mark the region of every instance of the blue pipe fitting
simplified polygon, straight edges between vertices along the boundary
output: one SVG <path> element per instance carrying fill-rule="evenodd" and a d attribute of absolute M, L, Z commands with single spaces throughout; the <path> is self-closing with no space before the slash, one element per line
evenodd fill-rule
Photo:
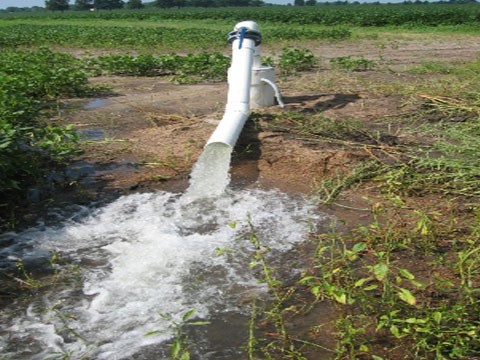
<path fill-rule="evenodd" d="M 255 41 L 255 46 L 259 46 L 261 43 L 261 34 L 258 32 L 253 30 L 249 30 L 248 28 L 243 27 L 238 30 L 231 31 L 228 35 L 228 44 L 232 44 L 234 40 L 238 39 L 240 40 L 239 49 L 241 49 L 243 42 L 244 39 L 251 39 Z"/>

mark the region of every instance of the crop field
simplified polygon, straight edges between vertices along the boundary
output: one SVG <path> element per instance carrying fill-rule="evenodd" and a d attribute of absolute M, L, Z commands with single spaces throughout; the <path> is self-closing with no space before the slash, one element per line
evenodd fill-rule
<path fill-rule="evenodd" d="M 411 25 L 415 26 L 422 25 L 432 26 L 445 25 L 474 24 L 480 20 L 480 10 L 477 4 L 465 4 L 459 5 L 445 4 L 441 5 L 435 4 L 434 6 L 410 5 L 396 5 L 392 6 L 376 5 L 346 5 L 306 7 L 269 7 L 194 9 L 180 9 L 122 11 L 100 11 L 93 14 L 88 12 L 77 12 L 26 14 L 7 14 L 2 16 L 6 20 L 29 19 L 27 20 L 46 19 L 58 20 L 62 19 L 75 20 L 81 19 L 157 21 L 170 20 L 212 20 L 226 22 L 239 21 L 237 19 L 254 18 L 259 22 L 278 23 L 276 24 L 322 25 L 335 26 L 339 25 L 362 26 Z"/>
<path fill-rule="evenodd" d="M 184 191 L 190 172 L 225 105 L 230 51 L 226 36 L 238 20 L 252 19 L 262 27 L 262 63 L 273 66 L 286 106 L 253 110 L 232 157 L 231 178 L 233 186 L 260 186 L 314 199 L 318 209 L 336 219 L 331 227 L 318 230 L 290 256 L 299 264 L 294 275 L 266 257 L 268 250 L 253 228 L 248 237 L 257 250 L 251 265 L 272 294 L 270 301 L 245 300 L 251 313 L 241 351 L 244 359 L 477 359 L 480 351 L 480 4 L 458 4 L 271 6 L 244 8 L 128 10 L 87 12 L 79 11 L 0 14 L 0 229 L 5 233 L 19 231 L 41 221 L 49 224 L 52 208 L 98 203 L 130 193 L 160 190 Z M 28 264 L 19 259 L 13 269 L 4 270 L 0 279 L 1 307 L 12 310 L 12 305 L 73 280 L 78 269 L 56 252 L 48 264 Z M 203 358 L 197 344 L 210 335 L 177 324 L 175 336 L 164 346 L 171 359 Z M 83 358 L 78 354 L 51 354 L 64 359 Z M 66 330 L 77 319 L 63 316 Z M 2 341 L 0 351 L 14 351 Z M 0 248 L 10 244 L 1 236 Z"/>

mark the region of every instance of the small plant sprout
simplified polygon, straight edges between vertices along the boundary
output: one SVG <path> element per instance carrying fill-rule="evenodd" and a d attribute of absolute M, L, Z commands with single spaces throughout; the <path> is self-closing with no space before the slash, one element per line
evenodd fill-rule
<path fill-rule="evenodd" d="M 157 330 L 151 331 L 145 334 L 146 336 L 150 336 L 167 333 L 171 334 L 173 341 L 169 344 L 171 351 L 170 360 L 190 360 L 190 346 L 192 345 L 188 337 L 185 332 L 185 327 L 190 326 L 200 326 L 207 325 L 211 322 L 200 320 L 193 320 L 195 313 L 195 309 L 190 309 L 183 314 L 180 321 L 176 320 L 173 315 L 167 314 L 159 313 L 160 317 L 164 320 L 169 322 L 168 328 L 165 330 Z"/>

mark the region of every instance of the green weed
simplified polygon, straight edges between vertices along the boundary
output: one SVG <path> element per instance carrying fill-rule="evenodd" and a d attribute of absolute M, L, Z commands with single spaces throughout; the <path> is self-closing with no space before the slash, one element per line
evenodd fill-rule
<path fill-rule="evenodd" d="M 294 292 L 284 288 L 282 282 L 276 278 L 274 271 L 269 264 L 266 257 L 270 251 L 268 247 L 263 245 L 251 222 L 249 221 L 250 228 L 248 233 L 244 234 L 253 246 L 254 250 L 250 264 L 250 268 L 260 268 L 264 278 L 258 281 L 266 283 L 274 299 L 268 308 L 258 308 L 255 301 L 252 303 L 252 313 L 249 328 L 249 338 L 247 348 L 249 359 L 257 359 L 259 355 L 266 359 L 275 359 L 280 358 L 302 360 L 307 359 L 303 353 L 302 347 L 306 346 L 311 348 L 316 346 L 321 347 L 311 342 L 293 337 L 287 329 L 287 322 L 286 318 L 288 313 L 295 310 L 286 306 Z M 260 338 L 257 334 L 257 319 L 259 320 L 261 315 L 263 324 L 267 323 L 271 328 L 269 331 L 271 339 Z"/>
<path fill-rule="evenodd" d="M 200 326 L 209 324 L 208 321 L 193 320 L 195 313 L 195 309 L 190 309 L 183 314 L 180 321 L 175 320 L 172 315 L 160 313 L 159 315 L 165 320 L 169 322 L 168 330 L 159 330 L 151 331 L 145 334 L 146 336 L 150 336 L 167 332 L 172 333 L 173 340 L 169 346 L 171 350 L 170 360 L 190 360 L 190 346 L 192 345 L 188 337 L 185 332 L 185 327 L 190 326 Z"/>
<path fill-rule="evenodd" d="M 417 243 L 431 240 L 425 239 L 426 232 L 421 229 L 442 227 L 433 217 L 428 219 L 429 224 L 425 226 L 425 216 L 420 216 L 405 229 L 405 216 L 410 216 L 408 209 L 392 204 L 392 208 L 376 209 L 375 221 L 366 227 L 360 227 L 357 234 L 340 235 L 336 234 L 319 235 L 319 245 L 317 249 L 316 275 L 310 274 L 302 277 L 298 283 L 308 287 L 318 301 L 332 301 L 338 304 L 341 316 L 337 322 L 339 340 L 337 352 L 337 358 L 366 356 L 389 359 L 389 352 L 399 348 L 407 357 L 418 358 L 434 357 L 438 359 L 464 358 L 475 354 L 480 346 L 480 338 L 477 330 L 480 320 L 475 316 L 480 308 L 478 297 L 472 295 L 478 288 L 480 259 L 475 255 L 479 250 L 479 239 L 476 231 L 458 245 L 457 257 L 448 263 L 448 268 L 443 267 L 444 276 L 455 277 L 457 273 L 460 279 L 459 283 L 435 280 L 435 274 L 439 272 L 441 259 L 417 267 L 405 259 L 421 256 L 424 248 Z M 393 345 L 386 350 L 376 346 L 377 337 Z M 416 272 L 421 273 L 423 279 L 419 282 Z M 436 294 L 434 298 L 430 297 L 432 293 Z"/>
<path fill-rule="evenodd" d="M 424 61 L 419 65 L 409 70 L 411 72 L 417 74 L 451 74 L 454 70 L 454 66 L 448 63 L 436 61 Z"/>
<path fill-rule="evenodd" d="M 367 59 L 363 57 L 344 56 L 342 57 L 337 57 L 330 59 L 330 63 L 333 68 L 341 70 L 350 71 L 363 71 L 372 70 L 376 67 L 376 63 L 372 60 Z"/>
<path fill-rule="evenodd" d="M 279 60 L 278 65 L 281 70 L 283 74 L 295 74 L 298 72 L 311 70 L 315 65 L 317 61 L 311 50 L 307 49 L 284 48 Z"/>

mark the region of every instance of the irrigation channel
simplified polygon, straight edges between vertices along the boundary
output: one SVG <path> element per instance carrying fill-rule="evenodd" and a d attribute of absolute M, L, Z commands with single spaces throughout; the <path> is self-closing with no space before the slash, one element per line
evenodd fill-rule
<path fill-rule="evenodd" d="M 196 345 L 192 350 L 193 359 L 244 359 L 252 299 L 268 300 L 269 296 L 266 285 L 259 282 L 261 271 L 249 268 L 254 248 L 248 237 L 253 228 L 263 245 L 270 247 L 269 262 L 282 264 L 292 277 L 303 269 L 289 265 L 286 259 L 290 251 L 308 238 L 308 232 L 326 221 L 326 215 L 317 212 L 315 206 L 307 201 L 273 190 L 229 188 L 230 147 L 215 144 L 207 147 L 192 172 L 190 187 L 183 194 L 162 191 L 124 196 L 101 208 L 83 208 L 51 227 L 39 225 L 23 232 L 2 234 L 0 241 L 12 244 L 1 249 L 2 266 L 13 266 L 20 258 L 26 263 L 47 263 L 54 251 L 67 261 L 58 265 L 60 272 L 76 270 L 75 280 L 57 284 L 26 299 L 19 299 L 1 312 L 0 353 L 7 359 L 83 358 L 88 359 L 154 359 L 169 358 L 169 349 L 166 344 L 175 334 L 176 327 L 190 309 L 195 309 L 194 319 L 210 321 L 209 325 L 195 327 L 191 335 Z"/>

